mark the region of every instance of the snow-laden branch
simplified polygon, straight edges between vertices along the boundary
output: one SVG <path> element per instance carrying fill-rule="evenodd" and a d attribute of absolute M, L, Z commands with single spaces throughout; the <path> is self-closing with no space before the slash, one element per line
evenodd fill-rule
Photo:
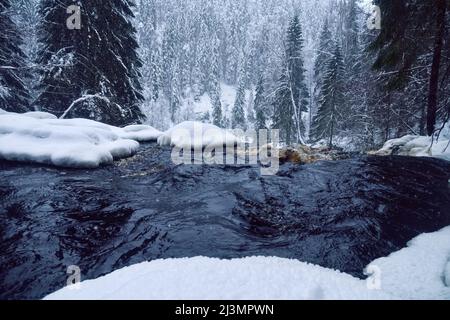
<path fill-rule="evenodd" d="M 64 119 L 70 112 L 74 107 L 77 104 L 88 100 L 93 98 L 97 98 L 102 100 L 109 104 L 110 102 L 111 101 L 107 98 L 103 96 L 96 94 L 94 95 L 85 95 L 82 97 L 73 101 L 71 104 L 65 111 L 60 118 L 60 119 Z"/>

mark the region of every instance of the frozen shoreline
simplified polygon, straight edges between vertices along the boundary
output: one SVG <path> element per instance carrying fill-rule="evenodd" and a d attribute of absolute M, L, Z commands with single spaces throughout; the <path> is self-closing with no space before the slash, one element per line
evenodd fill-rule
<path fill-rule="evenodd" d="M 102 299 L 106 300 L 125 299 L 149 300 L 158 299 L 249 299 L 264 300 L 268 299 L 307 300 L 337 299 L 342 300 L 368 299 L 372 300 L 411 299 L 415 300 L 430 299 L 450 299 L 450 287 L 444 282 L 449 280 L 448 268 L 450 252 L 450 226 L 438 232 L 420 235 L 411 241 L 407 247 L 384 258 L 377 259 L 369 265 L 372 275 L 365 281 L 341 272 L 294 260 L 266 257 L 253 257 L 229 260 L 223 260 L 200 257 L 185 259 L 168 259 L 142 263 L 118 270 L 106 276 L 93 280 L 82 282 L 77 290 L 76 286 L 64 288 L 44 298 L 50 300 L 69 299 Z"/>

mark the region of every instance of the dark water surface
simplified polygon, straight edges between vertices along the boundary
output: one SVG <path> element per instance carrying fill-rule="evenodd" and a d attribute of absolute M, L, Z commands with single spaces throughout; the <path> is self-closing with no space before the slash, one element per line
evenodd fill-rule
<path fill-rule="evenodd" d="M 333 162 L 323 162 L 302 166 L 287 164 L 282 166 L 278 176 L 261 177 L 259 168 L 247 167 L 175 166 L 170 162 L 170 150 L 150 144 L 142 146 L 137 156 L 97 170 L 70 170 L 0 161 L 0 299 L 24 298 L 29 299 L 40 298 L 64 286 L 67 278 L 66 271 L 69 265 L 80 265 L 83 279 L 95 278 L 125 266 L 158 258 L 202 256 L 232 258 L 258 255 L 294 258 L 347 272 L 360 277 L 365 266 L 378 257 L 385 256 L 404 247 L 409 240 L 422 233 L 436 231 L 450 224 L 450 163 L 433 159 L 364 157 Z"/>

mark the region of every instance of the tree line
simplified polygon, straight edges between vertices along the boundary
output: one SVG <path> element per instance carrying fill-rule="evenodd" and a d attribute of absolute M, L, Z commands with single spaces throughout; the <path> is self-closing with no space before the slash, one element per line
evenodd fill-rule
<path fill-rule="evenodd" d="M 363 4 L 356 0 L 304 1 L 268 1 L 198 0 L 192 1 L 132 0 L 92 1 L 84 2 L 65 0 L 0 0 L 0 108 L 9 111 L 43 110 L 63 117 L 85 117 L 117 125 L 147 122 L 153 125 L 168 126 L 181 121 L 195 119 L 210 122 L 222 127 L 246 129 L 277 128 L 286 144 L 319 142 L 330 147 L 348 145 L 360 150 L 374 148 L 388 139 L 408 134 L 432 135 L 439 132 L 450 117 L 450 17 L 448 0 L 425 1 L 413 0 L 374 0 L 381 10 L 381 30 L 369 30 L 366 25 L 368 15 L 363 9 Z M 78 3 L 82 8 L 81 30 L 71 30 L 66 27 L 67 7 Z M 200 117 L 191 107 L 206 95 L 210 98 L 211 112 Z M 235 87 L 235 100 L 231 106 L 223 106 L 223 84 Z"/>

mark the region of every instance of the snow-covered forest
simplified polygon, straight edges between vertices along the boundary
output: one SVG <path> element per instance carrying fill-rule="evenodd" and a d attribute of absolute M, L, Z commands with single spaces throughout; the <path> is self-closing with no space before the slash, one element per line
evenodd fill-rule
<path fill-rule="evenodd" d="M 0 299 L 146 299 L 450 299 L 450 0 L 0 0 Z M 70 290 L 82 282 L 82 290 Z"/>
<path fill-rule="evenodd" d="M 2 41 L 0 45 L 0 108 L 9 111 L 42 110 L 59 116 L 89 118 L 116 125 L 146 123 L 163 131 L 187 119 L 211 123 L 226 128 L 280 128 L 282 140 L 287 144 L 313 142 L 362 150 L 377 148 L 386 140 L 409 134 L 430 135 L 439 130 L 449 117 L 450 79 L 450 57 L 449 16 L 446 12 L 446 1 L 428 2 L 414 0 L 402 1 L 376 0 L 381 9 L 381 31 L 367 26 L 371 12 L 370 1 L 348 0 L 249 0 L 245 1 L 225 0 L 123 0 L 109 1 L 107 5 L 100 1 L 44 0 L 1 0 L 0 7 Z M 81 28 L 72 30 L 66 27 L 67 9 L 72 4 L 81 6 Z"/>

